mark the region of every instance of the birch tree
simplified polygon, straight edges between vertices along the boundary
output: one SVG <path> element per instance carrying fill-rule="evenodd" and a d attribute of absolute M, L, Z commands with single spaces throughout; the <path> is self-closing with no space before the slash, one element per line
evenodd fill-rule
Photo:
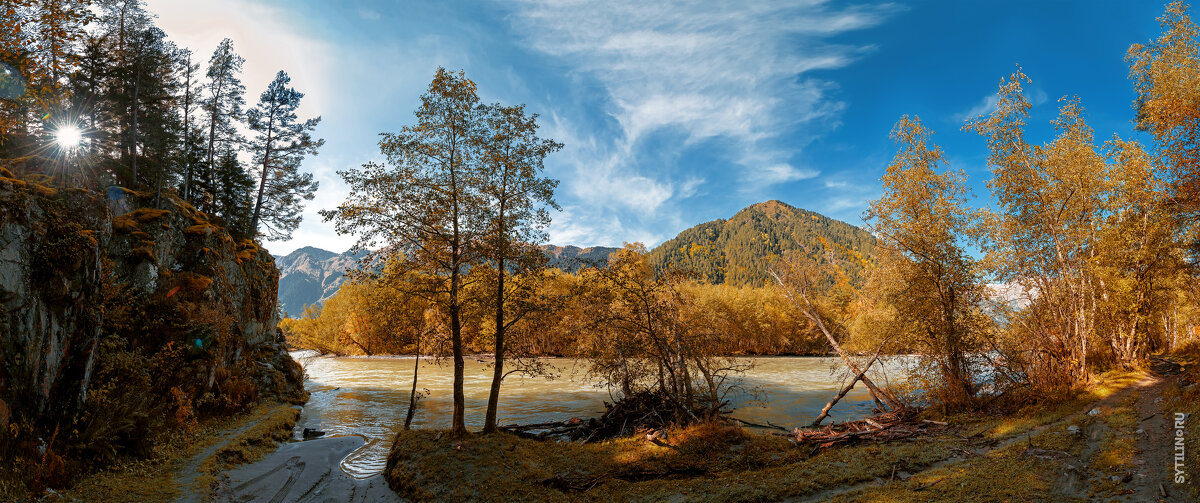
<path fill-rule="evenodd" d="M 966 176 L 962 171 L 946 168 L 943 152 L 930 141 L 931 132 L 917 118 L 905 116 L 893 127 L 892 136 L 900 148 L 882 178 L 884 194 L 871 203 L 864 217 L 880 240 L 875 250 L 881 266 L 894 269 L 899 276 L 902 287 L 888 295 L 911 346 L 919 348 L 927 362 L 932 362 L 934 376 L 929 381 L 943 403 L 968 406 L 976 392 L 967 357 L 978 351 L 978 333 L 982 326 L 980 306 L 983 300 L 982 284 L 977 267 L 961 246 L 973 231 L 977 218 L 966 206 Z"/>

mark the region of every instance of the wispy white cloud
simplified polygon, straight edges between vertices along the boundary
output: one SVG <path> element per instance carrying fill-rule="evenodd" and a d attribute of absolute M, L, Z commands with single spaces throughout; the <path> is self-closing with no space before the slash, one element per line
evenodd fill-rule
<path fill-rule="evenodd" d="M 381 14 L 377 11 L 371 9 L 365 8 L 359 8 L 357 11 L 360 18 L 371 21 L 378 20 L 381 18 Z"/>
<path fill-rule="evenodd" d="M 797 168 L 786 163 L 780 163 L 766 166 L 751 171 L 746 175 L 751 187 L 759 187 L 813 178 L 819 176 L 820 172 L 815 170 Z"/>
<path fill-rule="evenodd" d="M 606 2 L 529 0 L 518 4 L 513 20 L 532 48 L 566 59 L 600 82 L 610 96 L 610 113 L 622 127 L 622 140 L 633 150 L 649 133 L 675 127 L 691 142 L 720 136 L 735 141 L 736 162 L 756 168 L 744 155 L 754 151 L 771 165 L 784 162 L 795 153 L 793 149 L 766 145 L 795 126 L 826 120 L 841 110 L 842 104 L 829 97 L 830 83 L 804 75 L 814 70 L 836 69 L 846 65 L 871 48 L 825 43 L 826 37 L 879 24 L 895 6 L 835 8 L 822 1 L 732 2 Z"/>
<path fill-rule="evenodd" d="M 998 105 L 998 95 L 994 93 L 983 97 L 974 106 L 962 113 L 955 114 L 955 120 L 962 121 L 989 114 L 996 110 Z M 1048 102 L 1048 96 L 1046 92 L 1038 87 L 1034 87 L 1029 93 L 1027 98 L 1033 106 L 1038 106 Z"/>
<path fill-rule="evenodd" d="M 657 213 L 659 219 L 676 216 L 672 201 L 693 196 L 700 185 L 693 172 L 687 180 L 676 180 L 660 165 L 642 166 L 638 161 L 652 145 L 648 145 L 651 135 L 666 133 L 678 136 L 685 146 L 716 139 L 743 191 L 758 191 L 768 186 L 816 177 L 820 172 L 791 165 L 799 150 L 829 127 L 834 127 L 845 105 L 832 95 L 837 85 L 811 72 L 845 67 L 874 47 L 833 43 L 829 37 L 877 25 L 900 8 L 894 5 L 839 7 L 824 1 L 708 2 L 619 0 L 610 2 L 527 0 L 517 3 L 509 19 L 527 46 L 565 61 L 579 78 L 593 80 L 605 93 L 606 112 L 619 128 L 613 136 L 579 138 L 564 121 L 550 130 L 568 145 L 555 162 L 568 165 L 564 187 L 605 215 L 629 211 Z M 578 222 L 555 224 L 581 231 Z M 578 213 L 562 214 L 559 221 L 579 218 Z M 601 224 L 612 230 L 616 224 L 606 219 Z"/>

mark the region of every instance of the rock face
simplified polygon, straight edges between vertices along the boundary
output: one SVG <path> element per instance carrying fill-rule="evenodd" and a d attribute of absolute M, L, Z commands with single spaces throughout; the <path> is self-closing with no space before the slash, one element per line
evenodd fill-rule
<path fill-rule="evenodd" d="M 111 222 L 104 200 L 82 191 L 58 191 L 0 176 L 0 303 L 3 307 L 0 323 L 0 399 L 6 401 L 13 414 L 44 412 L 54 395 L 83 399 L 83 388 L 77 383 L 88 374 L 91 364 L 89 355 L 96 345 L 102 321 L 100 309 L 105 255 L 102 248 L 111 232 Z"/>
<path fill-rule="evenodd" d="M 76 188 L 58 190 L 15 178 L 0 169 L 0 375 L 0 411 L 33 425 L 45 418 L 70 419 L 84 407 L 96 372 L 108 372 L 107 397 L 119 394 L 125 369 L 98 361 L 112 346 L 145 361 L 144 367 L 166 369 L 173 372 L 152 371 L 146 378 L 146 394 L 172 390 L 168 399 L 153 395 L 142 400 L 176 404 L 169 410 L 182 421 L 192 417 L 191 403 L 217 403 L 214 393 L 232 393 L 218 388 L 234 389 L 245 402 L 269 395 L 292 398 L 302 393 L 302 372 L 284 351 L 277 333 L 276 291 L 279 276 L 272 257 L 250 240 L 237 241 L 198 211 L 173 196 L 165 195 L 156 210 L 153 196 L 114 187 L 104 193 Z"/>

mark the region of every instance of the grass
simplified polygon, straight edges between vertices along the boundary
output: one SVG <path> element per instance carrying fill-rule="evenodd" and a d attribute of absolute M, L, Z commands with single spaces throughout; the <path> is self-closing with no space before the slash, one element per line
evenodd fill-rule
<path fill-rule="evenodd" d="M 1008 415 L 963 415 L 947 417 L 952 427 L 909 440 L 842 446 L 810 455 L 811 447 L 797 447 L 783 437 L 712 425 L 669 431 L 663 446 L 638 438 L 622 438 L 595 444 L 536 441 L 505 434 L 456 437 L 433 431 L 408 431 L 397 435 L 385 477 L 402 496 L 415 500 L 547 501 L 773 501 L 818 496 L 838 501 L 1081 501 L 1110 492 L 1113 488 L 1088 486 L 1087 468 L 1078 461 L 1096 451 L 1094 468 L 1119 473 L 1126 471 L 1137 414 L 1127 399 L 1095 416 L 1086 414 L 1089 405 L 1139 381 L 1144 375 L 1133 371 L 1104 374 L 1098 383 L 1059 402 L 1037 404 Z M 1099 430 L 1109 433 L 1094 447 L 1087 436 L 1067 432 L 1071 424 L 1085 432 Z"/>
<path fill-rule="evenodd" d="M 636 437 L 589 444 L 526 440 L 506 433 L 457 438 L 426 430 L 403 432 L 397 437 L 387 478 L 400 495 L 416 500 L 549 501 L 659 501 L 679 497 L 690 501 L 754 501 L 809 494 L 822 488 L 887 477 L 898 464 L 915 469 L 950 457 L 950 438 L 933 438 L 887 445 L 865 444 L 823 451 L 810 457 L 808 448 L 798 448 L 781 436 L 747 433 L 737 428 L 714 425 L 704 425 L 668 432 L 662 446 Z"/>

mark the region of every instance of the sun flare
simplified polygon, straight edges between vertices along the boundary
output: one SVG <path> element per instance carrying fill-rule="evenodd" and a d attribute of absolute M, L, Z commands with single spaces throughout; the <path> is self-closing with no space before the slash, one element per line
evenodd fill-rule
<path fill-rule="evenodd" d="M 56 131 L 55 136 L 55 142 L 60 148 L 67 149 L 72 149 L 78 147 L 82 139 L 82 134 L 79 128 L 74 126 L 63 126 Z"/>

